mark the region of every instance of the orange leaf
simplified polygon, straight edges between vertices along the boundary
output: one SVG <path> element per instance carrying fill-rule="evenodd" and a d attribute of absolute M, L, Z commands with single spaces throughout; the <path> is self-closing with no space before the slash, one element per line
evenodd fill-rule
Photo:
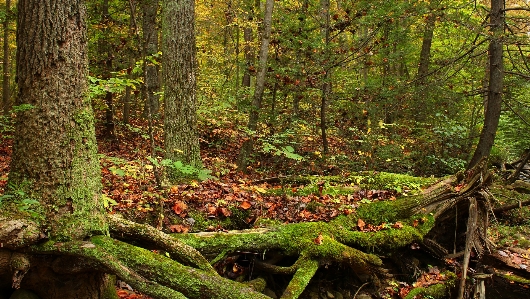
<path fill-rule="evenodd" d="M 415 227 L 417 227 L 419 223 L 419 220 L 417 219 L 416 218 L 413 222 L 412 226 Z"/>
<path fill-rule="evenodd" d="M 180 201 L 177 201 L 172 208 L 174 212 L 178 215 L 182 214 L 187 208 L 187 206 L 184 202 Z"/>
<path fill-rule="evenodd" d="M 361 218 L 358 219 L 358 223 L 357 225 L 358 229 L 362 231 L 366 224 L 365 223 Z"/>
<path fill-rule="evenodd" d="M 320 234 L 313 240 L 315 244 L 320 245 L 321 245 L 323 241 L 323 237 L 322 233 L 318 233 Z"/>
<path fill-rule="evenodd" d="M 250 202 L 246 201 L 244 201 L 240 204 L 240 208 L 244 209 L 245 210 L 249 209 L 252 206 Z"/>
<path fill-rule="evenodd" d="M 403 224 L 401 222 L 397 222 L 391 226 L 393 227 L 391 228 L 396 228 L 400 229 L 403 228 Z"/>
<path fill-rule="evenodd" d="M 189 230 L 189 228 L 185 226 L 181 225 L 172 225 L 168 228 L 174 233 L 187 233 Z"/>
<path fill-rule="evenodd" d="M 178 193 L 178 186 L 172 186 L 170 190 L 170 193 L 174 194 Z"/>
<path fill-rule="evenodd" d="M 217 212 L 221 214 L 226 217 L 228 217 L 232 214 L 231 213 L 228 209 L 220 207 L 221 208 L 217 208 Z"/>

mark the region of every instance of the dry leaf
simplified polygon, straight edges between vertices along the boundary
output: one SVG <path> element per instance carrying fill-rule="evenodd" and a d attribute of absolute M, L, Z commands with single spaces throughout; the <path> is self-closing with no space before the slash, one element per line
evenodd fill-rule
<path fill-rule="evenodd" d="M 358 229 L 362 231 L 366 224 L 365 223 L 360 217 L 358 220 L 358 221 L 357 225 Z"/>
<path fill-rule="evenodd" d="M 178 193 L 178 186 L 172 186 L 170 189 L 170 193 L 174 194 Z"/>
<path fill-rule="evenodd" d="M 318 233 L 320 234 L 317 236 L 318 237 L 314 239 L 314 243 L 318 245 L 321 245 L 323 241 L 323 237 L 322 233 Z"/>
<path fill-rule="evenodd" d="M 250 209 L 252 205 L 251 203 L 247 201 L 243 201 L 240 205 L 240 209 L 241 208 L 245 210 L 249 209 L 249 207 Z"/>
<path fill-rule="evenodd" d="M 187 208 L 187 205 L 185 203 L 181 201 L 177 201 L 174 205 L 172 209 L 177 215 L 181 215 Z"/>
<path fill-rule="evenodd" d="M 174 233 L 187 233 L 189 230 L 189 228 L 185 226 L 181 225 L 172 225 L 168 228 Z"/>
<path fill-rule="evenodd" d="M 400 229 L 403 228 L 403 224 L 401 222 L 397 222 L 391 226 L 393 227 L 391 228 L 396 228 Z"/>
<path fill-rule="evenodd" d="M 412 226 L 415 227 L 417 227 L 419 223 L 419 220 L 417 219 L 416 218 L 413 222 Z"/>

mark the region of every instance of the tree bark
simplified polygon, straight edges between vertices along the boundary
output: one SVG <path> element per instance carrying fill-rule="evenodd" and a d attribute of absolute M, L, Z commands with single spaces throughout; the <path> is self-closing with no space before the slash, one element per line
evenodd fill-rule
<path fill-rule="evenodd" d="M 110 33 L 111 17 L 109 11 L 109 0 L 103 0 L 101 8 L 101 22 L 104 26 L 103 33 L 103 37 L 98 41 L 99 45 L 100 53 L 107 56 L 103 59 L 102 68 L 102 75 L 103 79 L 107 80 L 111 78 L 112 69 L 114 56 L 112 51 L 112 47 L 109 45 L 108 40 Z M 107 91 L 104 98 L 107 108 L 105 111 L 105 136 L 111 140 L 116 141 L 114 117 L 114 93 L 110 91 Z"/>
<path fill-rule="evenodd" d="M 253 36 L 252 28 L 249 23 L 243 30 L 244 44 L 244 48 L 243 50 L 245 59 L 246 67 L 242 79 L 242 87 L 251 87 L 251 74 L 254 67 L 255 55 L 253 47 L 252 48 Z M 259 10 L 259 2 L 251 0 L 248 0 L 244 2 L 247 7 L 247 23 L 253 22 L 256 15 L 256 10 Z"/>
<path fill-rule="evenodd" d="M 18 5 L 17 48 L 17 80 L 19 91 L 16 105 L 24 105 L 27 110 L 17 113 L 11 169 L 8 180 L 10 188 L 5 193 L 12 196 L 3 200 L 0 217 L 0 242 L 7 244 L 6 248 L 17 249 L 43 239 L 62 241 L 83 239 L 90 235 L 108 233 L 100 196 L 101 182 L 94 128 L 94 118 L 87 95 L 87 60 L 85 10 L 83 2 L 79 0 L 19 0 Z M 108 281 L 106 275 L 95 273 L 75 273 L 65 276 L 55 271 L 50 263 L 54 258 L 40 260 L 37 256 L 26 259 L 31 265 L 17 276 L 21 287 L 31 290 L 42 298 L 102 298 Z M 22 242 L 12 242 L 17 236 L 16 231 L 23 232 Z"/>
<path fill-rule="evenodd" d="M 164 127 L 165 157 L 174 161 L 179 161 L 197 168 L 202 167 L 197 129 L 196 102 L 196 69 L 197 65 L 196 56 L 194 1 L 190 0 L 177 1 L 165 0 L 163 4 L 162 14 L 163 30 L 163 72 L 165 107 Z M 170 179 L 175 178 L 171 174 Z"/>
<path fill-rule="evenodd" d="M 468 169 L 472 168 L 483 158 L 489 156 L 491 149 L 493 145 L 500 118 L 502 100 L 504 71 L 503 58 L 504 9 L 504 1 L 498 0 L 491 0 L 490 23 L 490 29 L 489 60 L 489 81 L 487 99 L 485 106 L 485 112 L 484 123 L 476 149 L 468 165 Z"/>
<path fill-rule="evenodd" d="M 142 0 L 141 5 L 143 13 L 142 25 L 144 49 L 143 53 L 145 57 L 143 57 L 144 61 L 144 71 L 145 77 L 144 88 L 144 92 L 146 100 L 146 106 L 144 113 L 147 117 L 148 113 L 148 108 L 153 116 L 158 115 L 160 106 L 158 93 L 160 89 L 159 82 L 159 65 L 151 61 L 158 52 L 158 31 L 157 24 L 158 0 Z"/>
<path fill-rule="evenodd" d="M 3 105 L 3 110 L 5 115 L 9 114 L 10 106 L 10 72 L 9 41 L 9 26 L 11 14 L 10 12 L 11 2 L 10 0 L 6 0 L 6 4 L 5 19 L 3 23 L 4 34 L 3 35 L 4 40 L 3 41 L 3 87 L 2 91 Z"/>
<path fill-rule="evenodd" d="M 327 130 L 326 111 L 329 104 L 329 99 L 331 92 L 331 71 L 328 67 L 324 67 L 324 74 L 322 78 L 321 98 L 320 115 L 320 125 L 322 142 L 323 152 L 326 156 L 329 152 L 329 145 L 327 137 Z M 321 31 L 321 35 L 324 41 L 324 53 L 323 57 L 326 58 L 328 57 L 328 49 L 330 41 L 330 0 L 321 0 L 320 6 Z"/>
<path fill-rule="evenodd" d="M 265 86 L 266 76 L 267 70 L 268 50 L 272 24 L 272 15 L 274 4 L 274 0 L 267 0 L 265 6 L 262 40 L 260 50 L 258 71 L 256 81 L 256 85 L 247 127 L 249 131 L 254 132 L 256 131 L 259 117 L 259 111 L 261 107 Z M 248 159 L 253 149 L 253 136 L 250 136 L 243 144 L 239 155 L 238 168 L 240 170 L 245 171 L 248 164 Z"/>

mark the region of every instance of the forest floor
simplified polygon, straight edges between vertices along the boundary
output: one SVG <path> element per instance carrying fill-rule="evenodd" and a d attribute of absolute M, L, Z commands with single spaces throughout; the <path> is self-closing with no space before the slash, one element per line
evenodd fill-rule
<path fill-rule="evenodd" d="M 264 153 L 256 156 L 246 174 L 237 171 L 236 161 L 243 138 L 233 129 L 205 128 L 201 133 L 201 152 L 205 168 L 211 170 L 212 179 L 204 180 L 195 179 L 160 190 L 156 185 L 153 165 L 148 158 L 153 152 L 147 135 L 143 129 L 148 125 L 137 121 L 131 125 L 117 127 L 114 141 L 103 137 L 102 128 L 98 126 L 98 144 L 101 164 L 104 203 L 109 213 L 120 213 L 136 221 L 150 224 L 171 233 L 186 233 L 202 231 L 221 231 L 250 228 L 263 221 L 276 221 L 282 223 L 317 221 L 328 221 L 342 214 L 354 213 L 359 204 L 382 200 L 393 200 L 398 196 L 414 192 L 437 180 L 433 178 L 420 179 L 416 184 L 399 185 L 399 179 L 393 180 L 394 184 L 381 184 L 367 188 L 349 170 L 330 165 L 318 157 L 318 144 L 312 140 L 300 146 L 299 150 L 308 153 L 316 153 L 313 161 L 302 161 Z M 530 266 L 530 207 L 524 207 L 507 212 L 496 219 L 490 229 L 491 240 L 497 245 L 498 254 L 511 260 L 515 267 L 525 269 Z M 360 298 L 371 298 L 368 293 L 359 292 L 364 285 L 345 278 L 355 276 L 346 269 L 330 269 L 320 270 L 301 298 Z M 413 277 L 404 277 L 377 295 L 384 298 L 402 298 L 413 284 L 420 285 L 428 280 L 436 280 L 444 261 L 433 261 L 433 265 L 426 265 Z M 12 139 L 0 136 L 0 196 L 6 187 L 11 153 Z M 227 261 L 215 267 L 224 275 L 236 279 L 244 279 L 252 270 L 251 263 L 246 262 L 239 255 L 238 267 L 234 261 L 227 267 Z M 528 194 L 515 198 L 503 188 L 492 187 L 499 205 L 508 204 L 521 200 L 528 200 Z M 118 282 L 117 288 L 120 298 L 148 298 L 131 290 L 126 284 Z M 271 298 L 286 285 L 281 279 L 276 279 L 277 284 L 268 288 Z M 155 128 L 154 140 L 158 148 L 162 147 L 161 130 Z M 285 173 L 298 175 L 285 178 Z M 383 228 L 372 227 L 366 229 L 375 230 Z"/>

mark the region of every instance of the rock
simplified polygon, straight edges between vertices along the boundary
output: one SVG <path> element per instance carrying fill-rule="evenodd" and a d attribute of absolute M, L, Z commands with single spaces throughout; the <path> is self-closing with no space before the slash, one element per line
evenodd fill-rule
<path fill-rule="evenodd" d="M 342 295 L 343 294 L 337 291 L 336 293 L 335 291 L 335 298 L 338 299 L 344 299 L 344 296 Z"/>
<path fill-rule="evenodd" d="M 36 294 L 29 290 L 21 289 L 19 289 L 14 292 L 9 299 L 40 299 Z"/>
<path fill-rule="evenodd" d="M 311 299 L 319 299 L 318 293 L 314 292 L 310 292 L 309 294 Z"/>
<path fill-rule="evenodd" d="M 372 299 L 372 296 L 366 293 L 359 293 L 358 295 L 357 293 L 356 299 Z"/>
<path fill-rule="evenodd" d="M 274 299 L 277 299 L 277 295 L 272 290 L 268 288 L 266 288 L 263 290 L 263 294 L 268 296 Z"/>
<path fill-rule="evenodd" d="M 328 291 L 326 292 L 327 298 L 334 299 L 335 297 L 335 296 L 332 292 Z"/>

